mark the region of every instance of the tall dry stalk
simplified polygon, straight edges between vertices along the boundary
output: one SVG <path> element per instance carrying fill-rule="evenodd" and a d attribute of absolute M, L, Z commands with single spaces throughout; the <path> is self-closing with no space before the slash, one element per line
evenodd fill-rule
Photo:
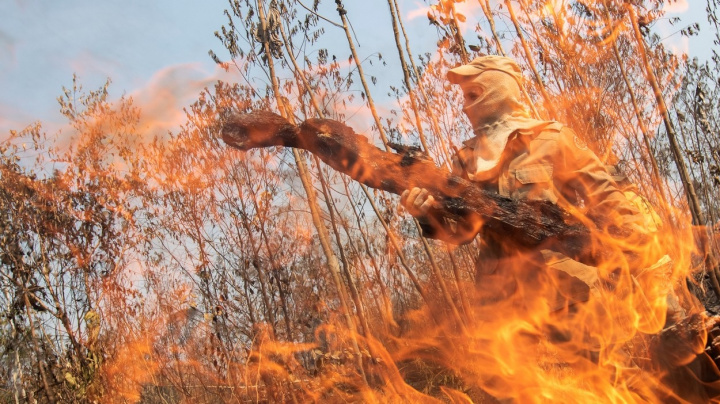
<path fill-rule="evenodd" d="M 692 216 L 694 224 L 701 225 L 705 224 L 705 216 L 701 209 L 698 197 L 684 161 L 674 128 L 669 115 L 667 106 L 653 69 L 650 63 L 644 41 L 639 27 L 637 15 L 633 6 L 628 4 L 626 7 L 633 31 L 634 37 L 639 55 L 643 64 L 646 77 L 653 90 L 656 102 L 664 124 L 676 166 L 678 170 Z"/>
<path fill-rule="evenodd" d="M 301 181 L 308 199 L 308 204 L 316 231 L 327 260 L 327 264 L 337 291 L 341 305 L 341 309 L 348 327 L 353 332 L 357 331 L 348 302 L 345 286 L 341 279 L 339 262 L 332 249 L 327 230 L 321 218 L 316 195 L 305 159 L 297 149 L 293 149 L 293 155 L 295 159 Z M 291 122 L 295 121 L 294 116 L 287 112 L 291 110 L 290 106 L 283 103 L 270 47 L 268 36 L 265 36 L 262 44 L 264 48 L 271 80 L 273 93 L 276 99 L 277 107 L 280 114 Z M 268 32 L 267 22 L 265 16 L 265 11 L 263 0 L 257 0 L 257 9 L 259 19 L 263 32 Z M 353 339 L 356 352 L 360 352 L 357 342 Z"/>
<path fill-rule="evenodd" d="M 334 0 L 338 6 L 338 12 L 342 20 L 342 24 L 345 31 L 346 37 L 356 65 L 370 110 L 374 120 L 386 149 L 389 150 L 387 145 L 388 141 L 380 119 L 362 68 L 349 28 L 345 10 L 342 4 L 342 0 Z M 446 304 L 452 311 L 456 318 L 457 324 L 463 324 L 462 320 L 452 298 L 444 284 L 440 284 L 441 292 Z M 427 247 L 427 241 L 423 239 L 423 243 L 426 252 L 431 263 L 431 268 L 436 279 L 443 279 L 431 249 Z M 414 220 L 417 231 L 421 234 L 421 230 L 418 223 Z"/>
<path fill-rule="evenodd" d="M 544 101 L 543 105 L 551 118 L 556 118 L 558 115 L 554 107 L 554 103 L 547 91 L 544 83 L 539 73 L 535 63 L 534 57 L 527 42 L 510 0 L 504 0 L 504 3 L 509 13 L 510 18 L 514 26 L 517 37 L 520 41 L 525 54 L 525 58 L 529 65 L 534 77 L 535 83 L 541 94 Z"/>

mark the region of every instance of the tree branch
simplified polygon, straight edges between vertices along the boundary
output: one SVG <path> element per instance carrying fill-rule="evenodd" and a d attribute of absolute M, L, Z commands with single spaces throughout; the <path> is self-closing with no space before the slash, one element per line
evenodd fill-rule
<path fill-rule="evenodd" d="M 369 143 L 366 137 L 356 134 L 353 129 L 337 121 L 326 119 L 309 119 L 297 127 L 278 115 L 265 111 L 255 111 L 248 114 L 238 114 L 227 120 L 222 130 L 223 140 L 229 145 L 240 150 L 276 146 L 283 146 L 304 149 L 314 154 L 331 167 L 370 187 L 397 194 L 413 187 L 425 188 L 441 204 L 441 214 L 453 220 L 474 215 L 481 218 L 484 232 L 493 232 L 520 248 L 534 248 L 547 244 L 571 257 L 586 262 L 590 259 L 591 231 L 583 225 L 572 220 L 571 216 L 556 205 L 543 201 L 522 201 L 509 198 L 484 190 L 472 182 L 453 175 L 446 169 L 437 167 L 427 156 L 412 148 L 406 148 L 400 153 L 386 152 Z"/>

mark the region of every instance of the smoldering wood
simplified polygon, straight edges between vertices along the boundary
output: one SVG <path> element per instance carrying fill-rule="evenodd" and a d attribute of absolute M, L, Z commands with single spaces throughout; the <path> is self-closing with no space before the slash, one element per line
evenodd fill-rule
<path fill-rule="evenodd" d="M 331 167 L 370 187 L 400 195 L 404 190 L 416 187 L 425 188 L 440 203 L 439 214 L 450 219 L 458 219 L 470 216 L 480 218 L 485 232 L 492 232 L 520 248 L 535 248 L 544 244 L 552 244 L 554 249 L 585 262 L 590 261 L 591 232 L 587 227 L 572 219 L 570 215 L 557 206 L 548 202 L 515 200 L 484 190 L 472 182 L 452 174 L 446 169 L 437 167 L 434 162 L 416 148 L 392 145 L 399 153 L 385 151 L 371 144 L 366 137 L 356 134 L 353 129 L 335 120 L 323 119 L 309 119 L 296 126 L 277 114 L 265 111 L 256 111 L 246 114 L 236 114 L 227 119 L 222 128 L 222 138 L 230 146 L 245 151 L 256 148 L 279 146 L 292 147 L 306 150 L 314 154 Z"/>

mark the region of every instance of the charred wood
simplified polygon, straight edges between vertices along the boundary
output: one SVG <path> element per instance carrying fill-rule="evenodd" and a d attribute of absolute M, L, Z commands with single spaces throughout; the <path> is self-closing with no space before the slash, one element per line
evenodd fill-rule
<path fill-rule="evenodd" d="M 337 121 L 326 119 L 309 119 L 297 126 L 291 124 L 279 115 L 265 111 L 255 111 L 250 113 L 233 115 L 225 123 L 222 130 L 222 138 L 230 146 L 245 151 L 256 148 L 282 146 L 303 149 L 314 154 L 331 167 L 370 187 L 400 195 L 405 189 L 416 187 L 425 188 L 441 204 L 440 213 L 447 218 L 456 219 L 473 215 L 481 220 L 485 232 L 495 233 L 520 248 L 535 248 L 541 245 L 550 244 L 567 255 L 583 261 L 589 261 L 591 238 L 590 230 L 556 205 L 547 202 L 514 200 L 482 189 L 472 182 L 452 174 L 446 169 L 437 167 L 434 162 L 415 148 L 393 144 L 393 148 L 401 153 L 387 152 L 371 144 L 366 137 L 356 134 L 353 129 Z"/>

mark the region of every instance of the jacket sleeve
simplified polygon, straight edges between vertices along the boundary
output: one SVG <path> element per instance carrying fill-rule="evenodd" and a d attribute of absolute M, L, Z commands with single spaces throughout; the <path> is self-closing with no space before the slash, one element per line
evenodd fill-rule
<path fill-rule="evenodd" d="M 628 201 L 623 193 L 618 189 L 616 184 L 599 159 L 587 146 L 585 142 L 573 131 L 567 127 L 563 127 L 558 138 L 558 153 L 556 159 L 554 176 L 556 187 L 561 198 L 565 199 L 563 205 L 579 207 L 577 213 L 589 219 L 602 230 L 608 230 L 613 227 L 630 231 L 636 231 L 642 225 L 642 217 L 634 205 Z"/>
<path fill-rule="evenodd" d="M 565 128 L 560 133 L 558 144 L 557 186 L 562 186 L 563 197 L 571 198 L 574 191 L 581 201 L 579 210 L 581 220 L 587 218 L 599 228 L 593 234 L 593 250 L 600 252 L 594 265 L 598 271 L 598 276 L 606 287 L 611 287 L 618 293 L 632 292 L 636 298 L 626 300 L 638 316 L 638 329 L 646 333 L 658 332 L 665 321 L 668 300 L 672 302 L 672 261 L 663 245 L 649 227 L 645 225 L 645 218 L 633 203 L 623 193 L 597 157 L 572 130 Z M 577 267 L 578 262 L 565 261 Z M 674 315 L 675 306 L 669 314 Z"/>
<path fill-rule="evenodd" d="M 612 271 L 624 267 L 632 273 L 636 273 L 655 264 L 666 253 L 661 245 L 653 241 L 655 238 L 644 224 L 644 218 L 635 205 L 626 198 L 598 158 L 574 132 L 568 128 L 563 128 L 558 139 L 558 151 L 555 176 L 556 186 L 562 197 L 569 200 L 575 197 L 575 203 L 568 205 L 571 212 L 588 226 L 598 228 L 593 233 L 594 242 L 605 257 L 601 260 L 607 262 L 606 269 Z"/>

